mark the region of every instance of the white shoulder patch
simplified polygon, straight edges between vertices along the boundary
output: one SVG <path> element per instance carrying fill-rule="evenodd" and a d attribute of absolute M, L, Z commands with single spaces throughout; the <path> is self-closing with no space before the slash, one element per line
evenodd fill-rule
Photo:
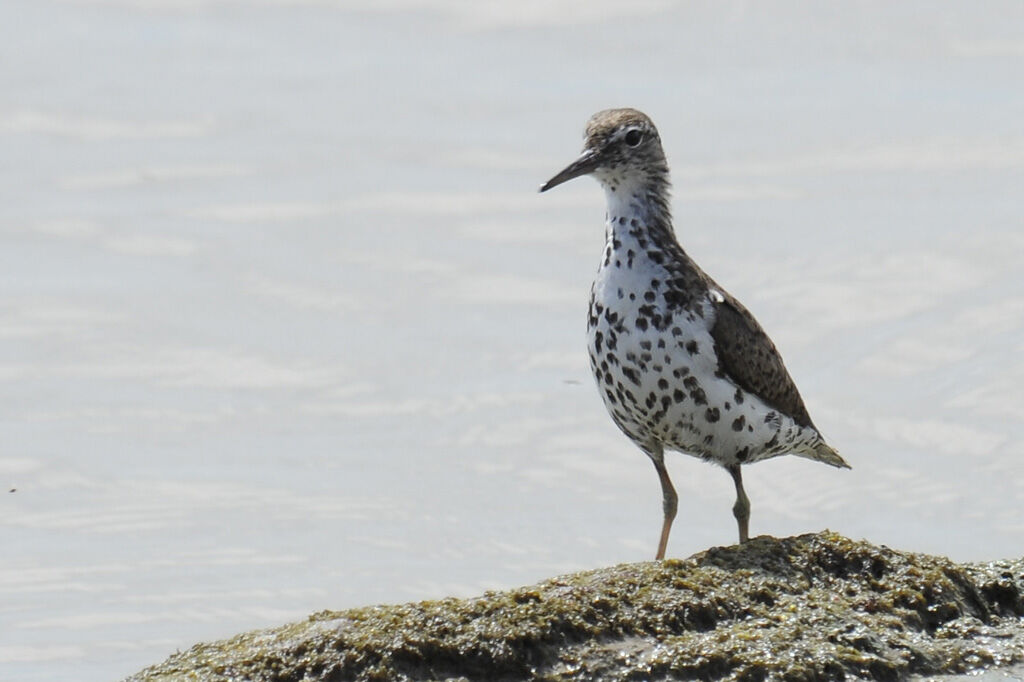
<path fill-rule="evenodd" d="M 711 299 L 714 303 L 723 303 L 725 299 L 723 294 L 719 291 L 715 289 L 709 289 L 709 295 Z"/>

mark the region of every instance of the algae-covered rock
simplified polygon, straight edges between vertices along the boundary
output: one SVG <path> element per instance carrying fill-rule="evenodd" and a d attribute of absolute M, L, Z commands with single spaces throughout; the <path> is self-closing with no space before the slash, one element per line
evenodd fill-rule
<path fill-rule="evenodd" d="M 759 537 L 742 546 L 714 548 L 685 560 L 630 564 L 558 577 L 536 585 L 470 599 L 454 599 L 318 613 L 301 622 L 194 647 L 127 679 L 132 681 L 187 680 L 510 680 L 662 680 L 693 679 L 766 680 L 900 679 L 912 674 L 956 673 L 1024 661 L 1024 560 L 962 566 L 943 558 L 895 551 L 827 532 L 784 539 Z"/>

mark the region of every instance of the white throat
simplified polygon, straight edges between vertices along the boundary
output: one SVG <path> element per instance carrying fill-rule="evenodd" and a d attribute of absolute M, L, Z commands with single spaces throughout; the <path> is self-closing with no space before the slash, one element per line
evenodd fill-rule
<path fill-rule="evenodd" d="M 645 222 L 649 215 L 649 208 L 644 204 L 642 184 L 634 178 L 617 174 L 618 175 L 597 178 L 605 192 L 608 215 L 608 219 L 626 217 L 627 222 L 631 219 L 638 219 Z"/>

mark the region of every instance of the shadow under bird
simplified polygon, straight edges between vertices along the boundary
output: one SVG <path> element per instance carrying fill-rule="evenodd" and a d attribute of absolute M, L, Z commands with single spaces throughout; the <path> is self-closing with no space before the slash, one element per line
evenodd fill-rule
<path fill-rule="evenodd" d="M 698 267 L 680 246 L 674 234 L 669 204 L 669 170 L 657 129 L 645 113 L 629 108 L 600 111 L 587 122 L 584 149 L 579 158 L 539 188 L 543 192 L 582 175 L 593 175 L 605 190 L 607 205 L 606 244 L 591 293 L 588 315 L 588 346 L 591 368 L 612 421 L 654 462 L 662 488 L 664 518 L 656 558 L 664 558 L 678 499 L 663 460 L 665 450 L 677 450 L 723 466 L 735 482 L 736 500 L 733 508 L 741 543 L 748 540 L 750 502 L 743 488 L 740 466 L 785 454 L 792 454 L 846 469 L 850 467 L 817 431 L 777 349 L 751 313 Z"/>

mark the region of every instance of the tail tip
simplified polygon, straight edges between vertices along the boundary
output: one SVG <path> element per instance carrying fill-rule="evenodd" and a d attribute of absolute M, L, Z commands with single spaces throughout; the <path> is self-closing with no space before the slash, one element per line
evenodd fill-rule
<path fill-rule="evenodd" d="M 833 448 L 823 442 L 816 450 L 819 460 L 838 468 L 852 469 L 852 466 Z"/>

